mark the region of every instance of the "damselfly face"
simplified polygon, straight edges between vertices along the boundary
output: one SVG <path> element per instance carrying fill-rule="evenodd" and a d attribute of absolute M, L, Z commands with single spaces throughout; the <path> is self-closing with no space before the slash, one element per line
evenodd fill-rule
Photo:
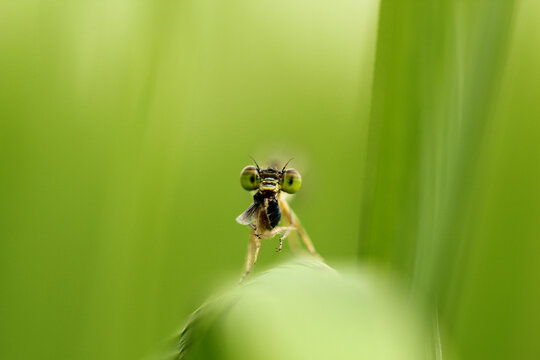
<path fill-rule="evenodd" d="M 295 193 L 300 189 L 302 182 L 300 173 L 294 169 L 289 169 L 285 170 L 285 166 L 281 171 L 273 168 L 261 169 L 257 166 L 250 165 L 244 168 L 241 173 L 241 185 L 247 190 L 257 190 L 260 192 L 269 192 L 277 194 L 282 190 L 287 193 Z"/>

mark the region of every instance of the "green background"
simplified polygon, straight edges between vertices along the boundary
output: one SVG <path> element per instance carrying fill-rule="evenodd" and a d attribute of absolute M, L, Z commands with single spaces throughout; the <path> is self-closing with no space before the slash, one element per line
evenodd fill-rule
<path fill-rule="evenodd" d="M 250 203 L 252 197 L 239 186 L 239 171 L 255 157 L 260 162 L 295 158 L 291 164 L 303 175 L 303 187 L 291 204 L 329 265 L 355 261 L 395 272 L 423 310 L 439 312 L 443 350 L 463 358 L 540 358 L 537 339 L 540 328 L 540 189 L 540 3 L 532 0 L 424 1 L 207 1 L 5 1 L 0 6 L 0 359 L 139 359 L 153 352 L 214 289 L 233 285 L 242 272 L 249 230 L 233 221 Z M 257 272 L 291 257 L 287 249 L 279 255 L 273 252 L 278 240 L 264 242 Z"/>

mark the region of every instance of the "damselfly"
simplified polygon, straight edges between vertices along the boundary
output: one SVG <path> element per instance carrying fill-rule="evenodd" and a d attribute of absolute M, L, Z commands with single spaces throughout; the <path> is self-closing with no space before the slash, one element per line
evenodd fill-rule
<path fill-rule="evenodd" d="M 257 261 L 262 239 L 267 239 L 279 235 L 279 245 L 276 251 L 282 251 L 283 241 L 292 230 L 296 230 L 300 238 L 310 253 L 320 259 L 309 237 L 286 201 L 283 193 L 294 194 L 299 190 L 302 184 L 300 173 L 294 169 L 286 169 L 288 162 L 280 171 L 272 166 L 262 170 L 255 161 L 255 166 L 251 165 L 244 168 L 241 173 L 240 179 L 242 187 L 246 190 L 255 192 L 253 196 L 253 204 L 236 219 L 238 223 L 249 226 L 252 228 L 244 273 L 240 281 L 242 281 Z M 291 248 L 295 249 L 294 242 L 290 242 Z M 279 226 L 281 219 L 283 224 Z"/>

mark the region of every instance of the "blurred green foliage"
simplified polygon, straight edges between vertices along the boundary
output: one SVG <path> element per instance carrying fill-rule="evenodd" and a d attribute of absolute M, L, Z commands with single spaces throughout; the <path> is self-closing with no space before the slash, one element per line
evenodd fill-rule
<path fill-rule="evenodd" d="M 371 119 L 368 140 L 366 180 L 364 184 L 360 244 L 360 254 L 366 261 L 383 262 L 408 278 L 411 291 L 426 309 L 437 308 L 442 322 L 443 349 L 453 343 L 462 358 L 539 358 L 540 351 L 534 338 L 540 328 L 538 265 L 540 225 L 540 121 L 540 70 L 539 33 L 540 7 L 537 2 L 489 1 L 426 2 L 408 1 L 397 3 L 382 1 L 380 12 Z"/>
<path fill-rule="evenodd" d="M 292 165 L 303 174 L 303 186 L 291 204 L 328 263 L 357 258 L 398 274 L 426 314 L 440 313 L 443 352 L 451 348 L 462 358 L 540 358 L 536 337 L 539 331 L 540 179 L 540 7 L 537 1 L 341 1 L 329 3 L 305 1 L 178 1 L 29 0 L 0 2 L 0 359 L 137 359 L 152 352 L 217 286 L 232 285 L 242 271 L 249 230 L 233 222 L 252 200 L 238 184 L 238 174 L 253 156 L 261 162 L 294 158 Z M 290 258 L 289 252 L 275 254 L 272 240 L 263 245 L 257 271 Z"/>
<path fill-rule="evenodd" d="M 430 339 L 415 308 L 403 293 L 386 283 L 386 279 L 365 269 L 358 271 L 343 270 L 339 273 L 317 260 L 303 258 L 275 268 L 207 302 L 195 312 L 182 332 L 178 358 L 183 359 L 330 359 L 346 359 L 415 360 L 423 358 L 432 351 L 429 344 Z"/>

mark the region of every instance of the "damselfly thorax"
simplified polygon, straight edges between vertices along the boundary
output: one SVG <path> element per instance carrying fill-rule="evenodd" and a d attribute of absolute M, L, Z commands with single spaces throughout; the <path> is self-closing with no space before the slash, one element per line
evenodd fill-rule
<path fill-rule="evenodd" d="M 270 192 L 257 192 L 254 196 L 254 204 L 258 204 L 256 212 L 254 216 L 255 220 L 255 227 L 262 231 L 267 230 L 271 230 L 276 227 L 279 223 L 281 219 L 281 212 L 277 198 L 277 194 Z"/>

